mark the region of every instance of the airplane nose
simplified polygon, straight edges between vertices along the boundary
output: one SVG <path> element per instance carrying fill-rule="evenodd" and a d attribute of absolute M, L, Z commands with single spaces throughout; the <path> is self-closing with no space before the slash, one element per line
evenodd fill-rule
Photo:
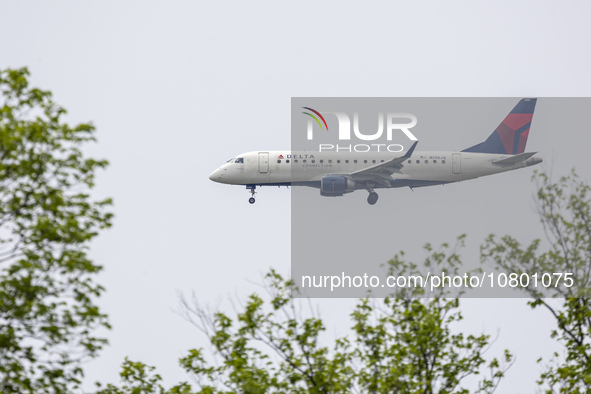
<path fill-rule="evenodd" d="M 220 168 L 218 168 L 209 175 L 209 179 L 215 182 L 220 182 L 222 178 L 223 174 L 223 173 Z"/>

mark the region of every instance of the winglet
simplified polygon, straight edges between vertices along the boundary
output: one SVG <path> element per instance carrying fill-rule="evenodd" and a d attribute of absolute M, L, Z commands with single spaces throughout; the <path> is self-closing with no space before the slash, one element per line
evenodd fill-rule
<path fill-rule="evenodd" d="M 384 177 L 385 172 L 389 176 L 395 172 L 400 172 L 399 170 L 403 167 L 402 163 L 408 159 L 412 154 L 419 141 L 413 143 L 410 149 L 406 152 L 404 156 L 398 157 L 384 163 L 377 164 L 351 173 L 348 175 L 353 176 L 364 176 L 366 177 L 371 176 L 374 182 L 380 183 L 379 177 Z"/>
<path fill-rule="evenodd" d="M 409 149 L 403 157 L 404 158 L 410 158 L 415 148 L 419 141 L 417 140 L 418 141 L 414 142 L 410 149 Z"/>

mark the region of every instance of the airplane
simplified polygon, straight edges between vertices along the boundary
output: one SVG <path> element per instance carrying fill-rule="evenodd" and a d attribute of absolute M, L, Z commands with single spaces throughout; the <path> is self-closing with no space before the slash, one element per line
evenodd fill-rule
<path fill-rule="evenodd" d="M 285 151 L 258 151 L 243 153 L 231 159 L 210 174 L 209 179 L 219 183 L 244 186 L 252 193 L 248 203 L 253 204 L 256 186 L 306 186 L 318 188 L 321 196 L 337 197 L 358 190 L 368 190 L 367 202 L 373 206 L 379 198 L 374 189 L 405 187 L 416 188 L 458 182 L 540 164 L 543 159 L 533 156 L 538 152 L 524 152 L 537 99 L 525 98 L 520 101 L 485 141 L 460 151 L 415 151 L 418 140 L 400 158 L 389 152 L 367 152 L 303 151 L 297 152 Z"/>

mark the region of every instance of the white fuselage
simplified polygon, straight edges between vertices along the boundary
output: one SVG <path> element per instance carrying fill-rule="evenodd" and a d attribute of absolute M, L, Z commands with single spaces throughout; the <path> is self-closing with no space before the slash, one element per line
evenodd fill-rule
<path fill-rule="evenodd" d="M 301 185 L 314 186 L 326 175 L 345 175 L 403 156 L 387 152 L 324 152 L 304 151 L 294 152 L 286 151 L 261 151 L 244 153 L 229 161 L 217 169 L 210 175 L 210 179 L 220 183 L 240 185 Z M 492 162 L 509 157 L 512 155 L 445 151 L 416 151 L 405 161 L 402 169 L 398 172 L 391 174 L 387 180 L 389 186 L 385 183 L 372 183 L 371 179 L 367 179 L 372 188 L 397 187 L 405 186 L 416 187 L 462 181 L 521 168 L 539 163 L 541 159 L 534 157 L 509 165 L 499 165 Z M 354 189 L 365 189 L 368 185 L 362 182 Z"/>

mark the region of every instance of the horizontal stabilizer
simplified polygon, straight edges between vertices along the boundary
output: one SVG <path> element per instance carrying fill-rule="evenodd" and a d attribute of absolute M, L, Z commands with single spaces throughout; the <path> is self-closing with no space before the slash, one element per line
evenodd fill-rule
<path fill-rule="evenodd" d="M 538 152 L 525 152 L 527 153 L 523 153 L 508 157 L 502 159 L 494 160 L 493 163 L 498 165 L 505 166 L 513 165 L 522 161 L 526 160 Z"/>

